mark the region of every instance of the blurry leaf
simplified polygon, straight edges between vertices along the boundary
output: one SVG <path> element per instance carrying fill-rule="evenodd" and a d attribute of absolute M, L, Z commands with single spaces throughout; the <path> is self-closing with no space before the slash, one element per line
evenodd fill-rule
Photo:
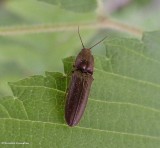
<path fill-rule="evenodd" d="M 14 13 L 14 12 L 11 11 L 5 8 L 1 7 L 0 8 L 0 18 L 1 22 L 0 20 L 0 26 L 7 26 L 15 24 L 15 22 L 19 24 L 24 23 L 22 22 L 27 21 L 19 15 Z"/>
<path fill-rule="evenodd" d="M 135 27 L 140 28 L 143 30 L 147 31 L 151 31 L 156 30 L 160 28 L 160 22 L 159 15 L 156 15 L 160 13 L 160 1 L 156 0 L 136 0 L 132 0 L 132 3 L 131 3 L 119 11 L 116 12 L 112 14 L 112 18 L 116 19 L 116 20 Z"/>
<path fill-rule="evenodd" d="M 96 147 L 107 148 L 159 148 L 160 142 L 160 105 L 159 101 L 160 95 L 160 62 L 151 54 L 154 50 L 150 48 L 152 43 L 159 45 L 160 41 L 159 39 L 154 40 L 152 33 L 148 33 L 144 35 L 143 42 L 134 39 L 118 38 L 109 38 L 106 43 L 106 56 L 95 56 L 95 62 L 94 81 L 92 87 L 90 96 L 85 113 L 79 125 L 73 128 L 70 128 L 65 124 L 64 115 L 65 91 L 68 85 L 67 77 L 61 73 L 47 72 L 45 77 L 43 76 L 33 76 L 17 82 L 10 84 L 14 97 L 4 98 L 0 98 L 0 141 L 15 141 L 29 143 L 29 147 L 66 147 L 73 148 L 78 147 L 91 148 Z M 74 57 L 63 59 L 65 72 L 71 71 L 74 60 Z M 149 36 L 150 44 L 146 43 Z M 160 55 L 160 50 L 155 54 Z M 158 37 L 160 33 L 156 32 Z"/>
<path fill-rule="evenodd" d="M 40 0 L 38 1 L 43 1 L 47 3 L 59 5 L 61 7 L 68 10 L 76 12 L 86 12 L 95 10 L 97 3 L 96 5 L 96 0 Z"/>
<path fill-rule="evenodd" d="M 85 13 L 74 13 L 70 11 L 60 8 L 56 5 L 50 5 L 46 3 L 33 0 L 26 1 L 7 1 L 4 9 L 0 10 L 0 35 L 6 32 L 18 32 L 20 31 L 28 33 L 27 27 L 32 29 L 33 33 L 27 35 L 22 33 L 21 35 L 15 33 L 15 35 L 0 36 L 0 73 L 2 73 L 0 80 L 0 96 L 7 95 L 11 95 L 10 90 L 9 92 L 6 85 L 8 81 L 16 81 L 24 77 L 36 74 L 43 74 L 44 71 L 52 71 L 54 70 L 59 71 L 63 70 L 62 63 L 61 59 L 67 56 L 72 55 L 77 52 L 80 48 L 80 42 L 78 37 L 77 30 L 79 24 L 81 29 L 82 19 L 84 23 L 85 22 L 94 22 L 96 17 L 95 12 Z M 52 26 L 56 31 L 59 25 L 67 29 L 65 32 L 60 31 L 43 33 L 38 31 L 38 33 L 33 31 L 40 28 L 37 26 L 43 26 L 41 30 L 46 29 L 46 26 Z M 85 36 L 85 41 L 89 40 L 94 33 L 95 32 L 89 29 L 87 30 L 81 30 L 82 35 Z M 11 72 L 9 66 L 5 66 L 5 71 L 8 72 L 7 75 L 3 72 L 4 68 L 3 68 L 6 63 L 14 63 Z M 77 24 L 76 30 L 67 30 L 71 24 Z"/>
<path fill-rule="evenodd" d="M 132 0 L 133 2 L 139 4 L 139 5 L 143 5 L 144 6 L 146 4 L 148 4 L 152 1 L 150 0 L 133 0 L 135 1 Z"/>

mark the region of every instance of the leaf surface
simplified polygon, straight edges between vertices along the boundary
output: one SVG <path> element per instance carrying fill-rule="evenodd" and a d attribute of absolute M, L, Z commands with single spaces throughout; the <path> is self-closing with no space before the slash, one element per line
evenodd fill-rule
<path fill-rule="evenodd" d="M 38 0 L 41 1 L 51 4 L 56 5 L 62 6 L 60 7 L 71 11 L 85 13 L 83 12 L 93 11 L 96 7 L 96 0 L 86 0 L 88 1 L 84 0 L 80 0 L 82 1 L 76 0 Z"/>
<path fill-rule="evenodd" d="M 160 69 L 160 64 L 157 58 L 160 54 L 158 47 L 160 43 L 159 39 L 153 37 L 153 33 L 145 33 L 142 41 L 133 39 L 119 38 L 110 38 L 105 42 L 106 48 L 106 56 L 95 56 L 95 62 L 94 79 L 85 113 L 79 125 L 73 128 L 68 127 L 65 122 L 64 117 L 65 91 L 68 87 L 69 79 L 71 75 L 72 67 L 75 57 L 71 57 L 63 59 L 65 75 L 57 72 L 46 72 L 45 76 L 36 75 L 13 83 L 9 83 L 13 93 L 14 97 L 6 97 L 0 99 L 0 129 L 1 127 L 0 141 L 4 141 L 11 142 L 11 141 L 28 142 L 28 147 L 79 147 L 79 148 L 83 147 L 126 148 L 130 147 L 131 148 L 158 148 L 160 144 L 160 83 Z M 155 55 L 154 48 L 157 48 Z M 156 36 L 160 35 L 157 31 Z"/>

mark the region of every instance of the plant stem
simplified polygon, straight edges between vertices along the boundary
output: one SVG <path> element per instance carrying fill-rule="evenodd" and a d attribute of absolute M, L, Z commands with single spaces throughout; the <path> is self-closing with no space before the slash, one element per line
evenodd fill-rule
<path fill-rule="evenodd" d="M 72 24 L 62 24 L 58 25 L 52 24 L 31 25 L 10 27 L 0 28 L 0 36 L 8 36 L 17 35 L 26 34 L 43 33 L 53 32 L 68 31 L 73 31 L 77 30 L 77 27 L 80 26 L 82 31 L 82 29 L 106 29 L 111 29 L 120 31 L 129 33 L 135 35 L 139 37 L 141 37 L 143 32 L 140 29 L 118 22 L 108 19 L 102 19 L 96 23 L 93 22 L 91 23 Z"/>

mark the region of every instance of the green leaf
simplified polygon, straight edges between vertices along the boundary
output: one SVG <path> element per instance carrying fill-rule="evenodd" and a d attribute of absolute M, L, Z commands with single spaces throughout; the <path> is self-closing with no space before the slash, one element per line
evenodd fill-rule
<path fill-rule="evenodd" d="M 0 141 L 5 142 L 27 142 L 29 147 L 66 147 L 70 148 L 75 147 L 82 147 L 91 148 L 95 147 L 108 148 L 159 148 L 160 142 L 160 105 L 159 101 L 160 95 L 160 81 L 159 77 L 160 73 L 160 64 L 158 58 L 160 55 L 158 48 L 160 45 L 160 39 L 156 37 L 160 36 L 160 32 L 152 33 L 145 33 L 142 41 L 133 39 L 119 38 L 109 38 L 106 42 L 106 56 L 94 56 L 95 60 L 94 79 L 85 113 L 78 126 L 71 128 L 66 125 L 64 118 L 65 90 L 67 89 L 69 79 L 71 75 L 72 67 L 75 57 L 70 57 L 63 60 L 65 74 L 54 72 L 46 72 L 45 76 L 33 76 L 13 83 L 9 83 L 13 93 L 14 97 L 0 98 Z M 156 48 L 156 55 L 154 52 L 154 48 Z"/>
<path fill-rule="evenodd" d="M 96 6 L 96 0 L 86 0 L 88 1 L 84 0 L 80 0 L 82 1 L 76 0 L 40 0 L 38 1 L 43 1 L 50 4 L 58 5 L 62 8 L 72 11 L 77 12 L 84 12 L 82 13 L 95 10 Z"/>
<path fill-rule="evenodd" d="M 97 17 L 95 12 L 92 11 L 88 13 L 76 13 L 69 11 L 65 9 L 61 9 L 58 5 L 51 5 L 44 2 L 39 1 L 35 0 L 29 0 L 25 1 L 7 1 L 0 11 L 0 75 L 0 97 L 7 95 L 12 95 L 7 84 L 8 81 L 17 81 L 17 80 L 30 75 L 39 74 L 41 75 L 44 71 L 63 71 L 63 67 L 61 59 L 65 57 L 73 54 L 79 50 L 81 46 L 78 35 L 77 30 L 79 24 L 81 32 L 83 38 L 85 42 L 89 42 L 94 35 L 96 30 L 86 29 L 88 30 L 83 29 L 82 27 L 84 23 L 86 24 L 95 22 Z M 65 32 L 61 31 L 57 31 L 59 27 L 65 29 Z M 7 35 L 9 33 L 13 33 L 14 32 L 16 33 L 13 35 Z M 23 31 L 27 33 L 27 35 L 22 33 Z M 50 29 L 46 33 L 46 29 Z M 22 32 L 20 36 L 18 32 Z M 50 30 L 55 30 L 54 33 Z M 1 34 L 6 34 L 6 37 Z M 38 28 L 38 32 L 36 31 Z"/>

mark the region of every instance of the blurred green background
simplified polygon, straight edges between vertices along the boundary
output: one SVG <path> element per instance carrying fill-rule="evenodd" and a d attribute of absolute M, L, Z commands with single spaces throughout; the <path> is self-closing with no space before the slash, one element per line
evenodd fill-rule
<path fill-rule="evenodd" d="M 116 31 L 113 26 L 112 30 L 109 28 L 104 30 L 98 29 L 81 29 L 81 24 L 84 23 L 94 27 L 94 23 L 98 21 L 97 17 L 105 16 L 114 20 L 120 23 L 135 27 L 144 31 L 160 30 L 160 21 L 159 17 L 160 11 L 160 0 L 154 0 L 153 1 L 147 0 L 103 0 L 94 1 L 90 0 L 86 2 L 85 0 L 80 1 L 74 0 L 58 1 L 40 0 L 42 1 L 34 0 L 0 0 L 0 96 L 12 95 L 11 91 L 7 83 L 19 80 L 29 76 L 38 74 L 43 75 L 45 71 L 58 71 L 63 72 L 63 68 L 62 59 L 68 56 L 75 55 L 79 52 L 82 47 L 77 33 L 77 29 L 74 28 L 69 30 L 66 28 L 69 26 L 80 26 L 80 30 L 85 46 L 89 47 L 98 41 L 108 33 L 108 29 L 112 33 L 116 33 L 120 35 L 135 37 L 135 35 L 131 33 L 125 33 Z M 92 50 L 94 54 L 105 54 L 105 48 L 103 44 L 101 44 Z M 42 31 L 38 26 L 44 26 L 44 30 L 46 30 L 45 25 L 50 25 L 55 31 Z M 63 26 L 65 31 L 56 31 L 56 27 L 57 26 Z M 28 28 L 31 28 L 33 31 L 27 34 Z M 11 30 L 14 30 L 15 34 L 10 34 Z M 24 29 L 23 28 L 26 27 L 25 32 L 27 33 L 23 33 Z M 18 34 L 19 31 L 22 34 Z"/>

